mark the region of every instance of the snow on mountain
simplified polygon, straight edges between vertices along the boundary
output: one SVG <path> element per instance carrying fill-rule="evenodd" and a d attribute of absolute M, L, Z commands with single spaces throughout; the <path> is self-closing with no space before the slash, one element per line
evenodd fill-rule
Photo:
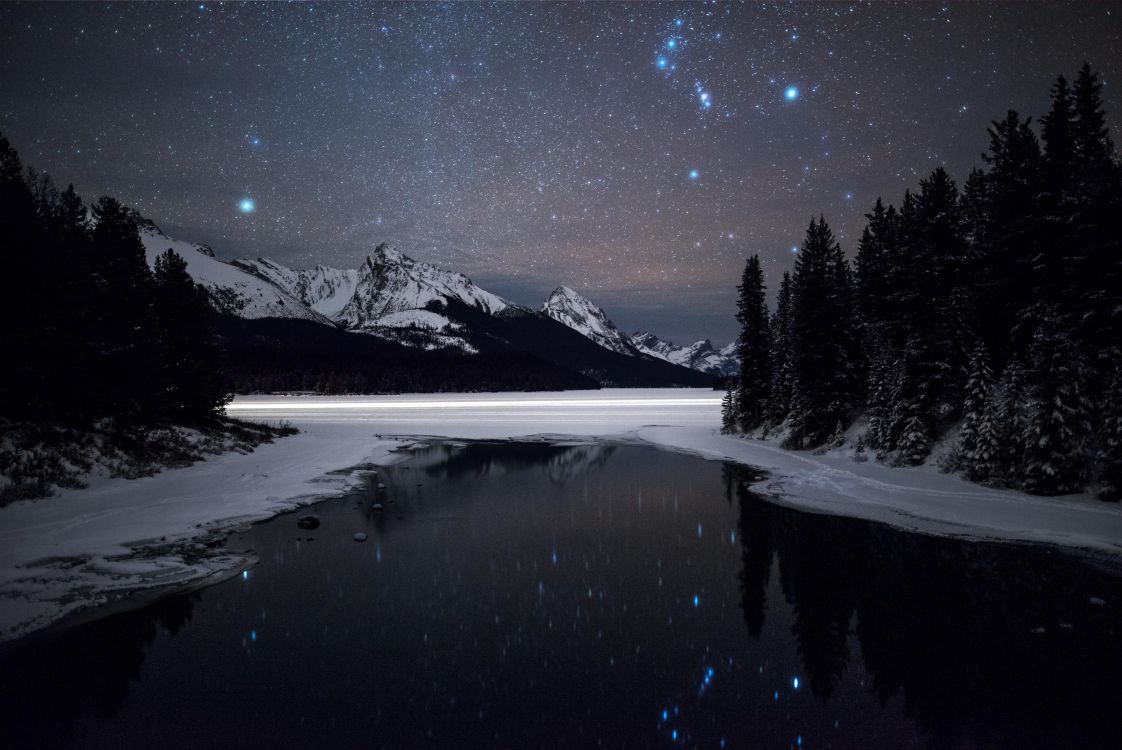
<path fill-rule="evenodd" d="M 567 286 L 561 286 L 555 289 L 543 305 L 541 312 L 583 335 L 606 349 L 628 355 L 633 355 L 637 353 L 628 336 L 617 328 L 607 317 L 603 310 L 589 300 Z"/>
<path fill-rule="evenodd" d="M 739 371 L 739 364 L 736 358 L 735 342 L 717 351 L 708 339 L 699 341 L 684 347 L 675 345 L 647 332 L 637 332 L 631 336 L 631 343 L 641 352 L 689 368 L 717 375 L 731 375 Z"/>
<path fill-rule="evenodd" d="M 496 314 L 511 306 L 509 302 L 476 286 L 470 279 L 462 274 L 446 271 L 430 264 L 414 260 L 383 244 L 377 246 L 357 272 L 357 279 L 352 297 L 333 318 L 351 330 L 382 326 L 395 319 L 387 316 L 413 310 L 423 310 L 433 303 L 445 304 L 450 300 L 456 300 L 490 314 Z"/>
<path fill-rule="evenodd" d="M 343 270 L 320 265 L 304 270 L 293 270 L 263 257 L 254 261 L 240 260 L 233 261 L 232 265 L 245 269 L 272 282 L 316 311 L 329 318 L 334 318 L 352 298 L 357 284 L 359 272 L 355 270 Z"/>
<path fill-rule="evenodd" d="M 218 310 L 251 319 L 271 317 L 304 319 L 331 325 L 327 317 L 309 308 L 298 299 L 269 281 L 213 258 L 213 252 L 206 246 L 172 239 L 153 227 L 141 227 L 140 236 L 145 247 L 147 263 L 154 267 L 156 256 L 171 248 L 186 261 L 188 274 L 206 289 L 214 305 Z"/>

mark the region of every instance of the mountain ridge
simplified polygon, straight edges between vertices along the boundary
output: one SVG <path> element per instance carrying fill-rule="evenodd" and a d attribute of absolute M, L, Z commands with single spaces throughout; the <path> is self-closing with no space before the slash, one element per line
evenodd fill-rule
<path fill-rule="evenodd" d="M 523 351 L 605 385 L 710 385 L 709 374 L 638 350 L 601 309 L 569 287 L 559 287 L 540 311 L 511 302 L 478 286 L 466 275 L 414 259 L 381 242 L 357 269 L 341 269 L 320 264 L 308 269 L 294 269 L 267 258 L 242 259 L 226 262 L 214 258 L 210 248 L 170 238 L 152 224 L 142 232 L 150 265 L 159 253 L 170 247 L 188 260 L 188 272 L 206 289 L 216 310 L 246 319 L 274 318 L 302 320 L 362 335 L 368 335 L 415 349 L 494 357 L 511 350 Z"/>

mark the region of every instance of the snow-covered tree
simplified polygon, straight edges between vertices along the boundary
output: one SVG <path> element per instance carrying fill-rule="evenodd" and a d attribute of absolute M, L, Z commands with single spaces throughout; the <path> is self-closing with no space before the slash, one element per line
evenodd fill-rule
<path fill-rule="evenodd" d="M 1102 415 L 1097 437 L 1097 457 L 1100 465 L 1099 488 L 1099 497 L 1105 500 L 1117 502 L 1122 499 L 1122 360 L 1114 358 L 1114 373 L 1102 404 Z"/>
<path fill-rule="evenodd" d="M 963 422 L 958 441 L 958 464 L 973 481 L 983 481 L 989 479 L 993 470 L 990 442 L 993 438 L 993 424 L 986 419 L 986 405 L 993 381 L 993 374 L 989 364 L 988 353 L 980 342 L 972 353 L 970 363 L 970 374 L 966 383 L 963 407 Z"/>
<path fill-rule="evenodd" d="M 1024 427 L 1023 444 L 1022 485 L 1028 492 L 1051 495 L 1075 492 L 1085 486 L 1087 470 L 1086 443 L 1091 432 L 1090 407 L 1086 393 L 1088 366 L 1074 339 L 1071 327 L 1066 325 L 1055 308 L 1049 307 L 1041 313 L 1041 321 L 1033 337 L 1028 410 L 1028 420 Z"/>

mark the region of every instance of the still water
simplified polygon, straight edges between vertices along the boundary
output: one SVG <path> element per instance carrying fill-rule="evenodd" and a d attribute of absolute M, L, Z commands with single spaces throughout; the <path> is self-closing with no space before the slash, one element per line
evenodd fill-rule
<path fill-rule="evenodd" d="M 1115 571 L 1047 549 L 950 540 L 905 533 L 881 525 L 806 513 L 776 505 L 744 488 L 752 470 L 652 449 L 604 445 L 437 443 L 379 474 L 359 496 L 319 504 L 320 527 L 311 531 L 296 526 L 297 514 L 283 516 L 227 540 L 228 547 L 256 550 L 260 564 L 221 584 L 0 651 L 0 742 L 8 747 L 408 747 L 1057 748 L 1115 747 L 1122 730 L 1122 582 Z"/>

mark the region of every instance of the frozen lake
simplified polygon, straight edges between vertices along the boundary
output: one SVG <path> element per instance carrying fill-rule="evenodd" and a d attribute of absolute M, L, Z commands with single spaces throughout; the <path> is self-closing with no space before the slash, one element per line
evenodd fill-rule
<path fill-rule="evenodd" d="M 298 510 L 230 537 L 227 548 L 255 551 L 261 562 L 224 583 L 60 632 L 46 633 L 0 651 L 0 722 L 9 747 L 222 747 L 269 746 L 410 747 L 1109 747 L 1122 729 L 1117 676 L 1122 670 L 1122 583 L 1114 573 L 1046 548 L 929 536 L 778 505 L 746 488 L 758 475 L 748 467 L 631 445 L 459 442 L 414 449 L 409 460 L 380 469 L 358 495 L 326 501 L 313 508 L 322 523 L 314 531 L 297 527 Z"/>

